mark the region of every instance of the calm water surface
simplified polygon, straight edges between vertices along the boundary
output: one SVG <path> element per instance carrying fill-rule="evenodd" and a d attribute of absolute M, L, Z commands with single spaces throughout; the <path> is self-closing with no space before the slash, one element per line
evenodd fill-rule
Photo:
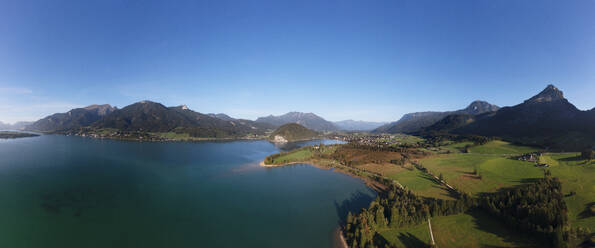
<path fill-rule="evenodd" d="M 305 142 L 277 147 L 266 141 L 144 143 L 93 139 L 55 135 L 46 135 L 38 137 L 0 141 L 0 247 L 250 247 L 332 247 L 336 245 L 335 234 L 338 223 L 348 210 L 366 207 L 376 194 L 361 181 L 340 173 L 315 168 L 309 165 L 299 165 L 276 168 L 263 168 L 257 165 L 267 155 L 298 146 L 330 141 Z"/>

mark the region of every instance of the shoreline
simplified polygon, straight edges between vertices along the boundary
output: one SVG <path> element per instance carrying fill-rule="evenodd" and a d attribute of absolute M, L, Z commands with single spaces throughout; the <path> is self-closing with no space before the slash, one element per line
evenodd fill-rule
<path fill-rule="evenodd" d="M 158 136 L 151 136 L 144 138 L 141 137 L 104 136 L 96 134 L 75 134 L 71 133 L 51 132 L 40 132 L 40 134 L 47 135 L 54 135 L 75 136 L 85 138 L 99 139 L 120 140 L 127 141 L 150 142 L 189 142 L 212 141 L 242 141 L 261 140 L 268 141 L 274 144 L 284 145 L 288 143 L 308 141 L 329 139 L 336 140 L 336 139 L 324 137 L 318 137 L 310 139 L 306 139 L 294 140 L 286 142 L 281 143 L 275 142 L 269 139 L 269 136 L 236 137 L 200 137 L 178 138 L 166 138 Z"/>
<path fill-rule="evenodd" d="M 79 135 L 70 135 L 66 134 L 65 136 L 75 136 L 84 138 L 99 139 L 120 140 L 127 141 L 150 142 L 190 142 L 213 141 L 233 141 L 256 140 L 266 140 L 266 138 L 242 138 L 238 137 L 226 138 L 203 138 L 175 139 L 165 138 L 151 139 L 133 138 L 111 137 L 96 137 L 88 135 L 87 136 Z"/>
<path fill-rule="evenodd" d="M 340 243 L 339 245 L 344 248 L 349 248 L 343 233 L 343 228 L 339 227 L 337 231 L 338 231 L 338 234 Z"/>
<path fill-rule="evenodd" d="M 191 142 L 214 141 L 236 141 L 267 140 L 266 137 L 228 137 L 224 138 L 206 137 L 184 138 L 170 138 L 154 137 L 143 139 L 145 138 L 131 137 L 109 136 L 92 135 L 86 134 L 88 135 L 72 134 L 66 133 L 48 132 L 44 132 L 40 134 L 47 135 L 56 135 L 71 136 L 85 138 L 104 140 L 130 141 L 145 142 Z"/>
<path fill-rule="evenodd" d="M 315 161 L 290 162 L 288 163 L 278 164 L 266 165 L 263 160 L 258 164 L 262 167 L 267 168 L 271 168 L 280 167 L 298 164 L 307 164 L 319 169 L 327 170 L 331 170 L 334 172 L 341 173 L 361 180 L 369 187 L 378 193 L 383 192 L 387 190 L 387 186 L 383 185 L 378 182 L 367 177 L 363 176 L 356 175 L 352 173 L 341 168 L 328 166 L 319 164 Z"/>
<path fill-rule="evenodd" d="M 264 138 L 268 141 L 274 144 L 282 145 L 290 143 L 299 142 L 309 141 L 316 140 L 330 139 L 335 140 L 337 139 L 331 138 L 330 138 L 322 136 L 318 136 L 314 137 L 306 139 L 300 139 L 281 141 L 283 142 L 273 140 L 270 137 Z"/>
<path fill-rule="evenodd" d="M 301 164 L 309 164 L 311 163 L 301 162 L 294 162 L 286 163 L 278 165 L 279 164 L 274 164 L 268 165 L 263 162 L 265 161 L 262 161 L 258 164 L 262 167 L 268 168 L 281 167 L 290 165 Z M 320 167 L 314 166 L 318 168 Z"/>

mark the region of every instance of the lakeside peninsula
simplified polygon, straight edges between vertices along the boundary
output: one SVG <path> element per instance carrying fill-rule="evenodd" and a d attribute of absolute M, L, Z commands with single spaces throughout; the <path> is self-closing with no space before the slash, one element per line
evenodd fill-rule
<path fill-rule="evenodd" d="M 22 132 L 6 131 L 0 131 L 0 139 L 12 139 L 30 137 L 34 137 L 39 136 L 39 134 L 27 133 Z"/>

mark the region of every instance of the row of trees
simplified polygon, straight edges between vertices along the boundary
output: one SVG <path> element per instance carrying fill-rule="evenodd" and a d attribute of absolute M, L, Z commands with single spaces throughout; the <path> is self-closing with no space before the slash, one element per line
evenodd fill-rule
<path fill-rule="evenodd" d="M 280 157 L 280 156 L 284 154 L 282 153 L 278 153 L 270 155 L 266 157 L 265 158 L 265 159 L 264 163 L 268 165 L 270 164 L 274 164 L 275 160 L 276 159 Z"/>
<path fill-rule="evenodd" d="M 350 148 L 366 150 L 371 151 L 393 152 L 397 152 L 401 153 L 406 152 L 409 150 L 409 146 L 399 145 L 375 145 L 365 144 L 355 143 L 351 142 L 343 146 Z"/>
<path fill-rule="evenodd" d="M 595 159 L 595 152 L 590 148 L 586 149 L 584 149 L 581 153 L 581 158 L 583 159 L 590 160 Z"/>
<path fill-rule="evenodd" d="M 503 220 L 509 225 L 521 231 L 531 233 L 549 240 L 553 247 L 566 247 L 569 239 L 583 238 L 591 232 L 589 230 L 578 228 L 576 230 L 568 228 L 568 221 L 567 208 L 564 201 L 560 182 L 558 178 L 553 178 L 547 175 L 543 179 L 539 179 L 535 182 L 493 193 L 484 193 L 478 199 L 461 192 L 457 201 L 420 197 L 407 190 L 393 186 L 386 192 L 381 194 L 371 203 L 369 207 L 358 214 L 348 214 L 344 232 L 349 247 L 375 247 L 384 244 L 384 239 L 379 238 L 378 230 L 389 227 L 396 228 L 419 224 L 431 217 L 451 215 L 465 212 L 470 209 L 478 207 Z"/>
<path fill-rule="evenodd" d="M 476 145 L 482 145 L 486 143 L 495 139 L 496 138 L 474 135 L 466 135 L 446 134 L 426 134 L 422 135 L 425 140 L 426 144 L 431 145 L 435 147 L 440 146 L 444 142 L 448 141 L 461 142 L 467 141 L 472 142 Z"/>
<path fill-rule="evenodd" d="M 374 201 L 370 205 L 368 209 L 363 209 L 361 213 L 355 215 L 348 213 L 345 229 L 346 239 L 350 247 L 374 247 L 381 244 L 382 241 L 377 238 L 377 230 L 388 227 L 395 228 L 406 226 L 419 224 L 431 217 L 455 214 L 464 212 L 471 208 L 476 206 L 477 202 L 470 196 L 466 194 L 462 194 L 459 200 L 448 200 L 420 197 L 407 190 L 392 186 L 388 192 L 382 194 Z"/>

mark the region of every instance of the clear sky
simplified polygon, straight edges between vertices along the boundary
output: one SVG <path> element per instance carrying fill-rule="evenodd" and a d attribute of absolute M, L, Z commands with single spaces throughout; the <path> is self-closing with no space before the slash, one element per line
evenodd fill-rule
<path fill-rule="evenodd" d="M 595 108 L 595 1 L 464 0 L 366 1 L 345 0 L 331 1 L 170 1 L 51 1 L 3 0 L 0 4 L 0 121 L 35 120 L 50 114 L 92 104 L 108 103 L 120 107 L 142 100 L 149 99 L 170 106 L 185 104 L 200 113 L 223 112 L 235 117 L 253 119 L 259 116 L 296 111 L 313 112 L 333 121 L 347 119 L 378 121 L 394 121 L 407 112 L 430 110 L 452 110 L 462 108 L 478 98 L 502 106 L 514 105 L 534 95 L 551 83 L 565 92 L 566 98 L 582 110 Z"/>

